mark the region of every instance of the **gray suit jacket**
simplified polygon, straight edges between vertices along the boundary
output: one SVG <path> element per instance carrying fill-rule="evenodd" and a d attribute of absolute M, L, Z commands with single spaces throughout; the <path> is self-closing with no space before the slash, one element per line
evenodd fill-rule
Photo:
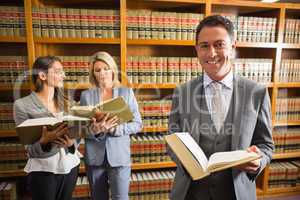
<path fill-rule="evenodd" d="M 37 96 L 35 92 L 32 92 L 31 94 L 25 97 L 19 99 L 14 102 L 14 119 L 17 126 L 26 120 L 31 119 L 45 117 L 54 117 L 52 113 L 47 110 L 45 106 L 41 103 Z M 47 145 L 47 150 L 43 149 L 42 148 L 39 142 L 37 142 L 29 146 L 28 144 L 26 147 L 27 151 L 30 158 L 46 158 L 52 156 L 58 152 L 60 148 L 55 145 L 51 144 Z M 74 148 L 65 148 L 66 152 L 68 152 L 72 149 L 72 153 L 74 153 Z M 75 127 L 70 129 L 70 131 L 77 131 L 79 130 Z M 77 148 L 78 144 L 75 144 L 75 148 Z"/>
<path fill-rule="evenodd" d="M 255 179 L 257 176 L 271 160 L 274 147 L 271 130 L 271 122 L 270 101 L 267 89 L 265 87 L 247 79 L 235 76 L 233 84 L 233 99 L 235 103 L 233 110 L 234 113 L 233 118 L 233 132 L 231 142 L 231 150 L 245 149 L 252 145 L 256 145 L 262 152 L 262 158 L 260 168 L 256 174 L 249 174 L 239 170 L 232 169 L 232 176 L 237 200 L 252 200 L 256 199 L 256 190 Z M 207 130 L 207 126 L 199 120 L 201 111 L 199 103 L 201 98 L 205 99 L 203 92 L 203 77 L 201 76 L 175 89 L 172 104 L 172 109 L 169 120 L 169 133 L 180 132 L 189 132 L 194 139 L 199 143 L 199 134 Z M 171 200 L 184 200 L 191 182 L 191 178 L 172 152 L 168 150 L 170 155 L 177 165 L 177 169 L 172 191 L 171 196 Z"/>
<path fill-rule="evenodd" d="M 133 92 L 132 89 L 119 87 L 113 89 L 113 97 L 123 96 L 126 102 L 129 106 L 132 112 L 133 112 L 134 118 L 132 122 L 126 123 L 119 125 L 116 129 L 116 133 L 113 135 L 106 134 L 104 137 L 95 137 L 93 133 L 89 133 L 85 139 L 85 162 L 89 165 L 98 166 L 102 164 L 104 160 L 106 152 L 108 162 L 112 167 L 121 166 L 130 166 L 130 139 L 129 135 L 139 132 L 142 128 L 142 122 L 138 107 L 138 105 Z M 95 105 L 99 103 L 100 96 L 98 87 L 81 92 L 80 105 Z"/>

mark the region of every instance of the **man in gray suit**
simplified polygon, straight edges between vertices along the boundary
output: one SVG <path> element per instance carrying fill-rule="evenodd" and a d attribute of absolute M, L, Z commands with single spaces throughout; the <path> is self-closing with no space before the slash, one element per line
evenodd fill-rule
<path fill-rule="evenodd" d="M 270 102 L 268 91 L 264 86 L 233 74 L 232 65 L 230 61 L 233 56 L 235 45 L 233 26 L 231 21 L 219 15 L 207 17 L 201 21 L 197 28 L 196 37 L 196 49 L 198 58 L 203 70 L 203 75 L 182 85 L 175 89 L 172 104 L 172 109 L 169 120 L 169 129 L 170 133 L 179 132 L 189 132 L 203 150 L 207 157 L 216 152 L 244 149 L 255 152 L 261 155 L 261 159 L 250 162 L 240 166 L 219 172 L 214 173 L 207 177 L 197 181 L 193 181 L 176 157 L 171 151 L 169 153 L 178 166 L 170 199 L 175 200 L 256 200 L 256 190 L 255 179 L 271 160 L 272 154 L 274 147 L 271 132 L 271 125 Z"/>

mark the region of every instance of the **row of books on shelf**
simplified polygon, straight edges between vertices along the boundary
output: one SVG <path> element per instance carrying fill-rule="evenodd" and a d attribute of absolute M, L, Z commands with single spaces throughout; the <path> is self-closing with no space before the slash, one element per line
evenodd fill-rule
<path fill-rule="evenodd" d="M 85 84 L 89 83 L 89 76 L 90 72 L 89 65 L 90 57 L 88 56 L 59 56 L 60 60 L 61 59 L 64 70 L 66 76 L 64 80 L 64 82 L 69 83 L 81 83 Z M 118 56 L 113 56 L 113 58 L 118 66 L 120 66 L 120 57 Z"/>
<path fill-rule="evenodd" d="M 300 43 L 300 19 L 286 19 L 285 22 L 284 43 Z"/>
<path fill-rule="evenodd" d="M 279 82 L 300 82 L 300 59 L 284 59 L 280 61 L 282 62 L 281 63 L 280 68 L 278 72 L 279 74 Z"/>
<path fill-rule="evenodd" d="M 0 130 L 13 130 L 15 128 L 15 124 L 13 116 L 13 103 L 9 102 L 0 102 Z"/>
<path fill-rule="evenodd" d="M 272 134 L 274 143 L 275 143 L 275 153 L 280 153 L 293 152 L 297 151 L 300 152 L 300 128 L 296 127 L 282 127 L 274 129 Z"/>
<path fill-rule="evenodd" d="M 129 56 L 126 63 L 127 64 L 126 68 L 127 78 L 130 83 L 180 83 L 185 82 L 192 79 L 196 77 L 202 73 L 202 69 L 198 61 L 198 58 L 194 57 L 159 57 L 137 56 Z"/>
<path fill-rule="evenodd" d="M 168 199 L 170 191 L 172 187 L 175 174 L 175 170 L 162 170 L 160 171 L 153 171 L 137 172 L 131 173 L 130 182 L 129 195 L 129 199 L 132 200 L 140 199 L 141 200 L 151 199 L 156 200 Z M 73 193 L 73 197 L 90 197 L 90 190 L 87 177 L 85 176 L 79 176 L 77 180 L 75 188 Z"/>
<path fill-rule="evenodd" d="M 233 69 L 234 73 L 251 80 L 262 83 L 270 83 L 272 79 L 272 64 L 273 60 L 271 59 L 266 59 L 246 58 L 237 58 L 232 61 L 233 63 Z"/>
<path fill-rule="evenodd" d="M 4 6 L 0 6 L 0 36 L 26 36 L 25 25 L 24 8 L 22 7 Z"/>
<path fill-rule="evenodd" d="M 300 120 L 300 97 L 290 97 L 288 98 L 277 98 L 276 103 L 276 116 L 275 116 L 277 121 L 288 120 Z"/>
<path fill-rule="evenodd" d="M 171 109 L 172 100 L 138 100 L 139 110 L 142 117 L 144 127 L 167 127 L 168 123 L 168 119 Z"/>
<path fill-rule="evenodd" d="M 284 162 L 272 162 L 269 167 L 269 175 L 268 184 L 269 188 L 277 188 L 292 187 L 299 186 L 300 184 L 300 163 L 299 159 L 294 161 Z"/>
<path fill-rule="evenodd" d="M 4 161 L 19 160 L 26 160 L 27 158 L 26 151 L 23 145 L 18 143 L 11 143 L 1 142 L 0 145 L 0 152 L 1 158 L 0 156 L 0 161 Z"/>
<path fill-rule="evenodd" d="M 120 38 L 120 10 L 96 9 L 84 9 L 62 8 L 55 8 L 47 7 L 41 8 L 37 7 L 33 7 L 32 11 L 33 29 L 34 36 L 50 38 Z"/>
<path fill-rule="evenodd" d="M 90 195 L 89 183 L 87 177 L 85 176 L 78 176 L 77 180 L 76 185 L 72 194 L 73 199 L 74 198 L 79 197 L 89 197 Z"/>
<path fill-rule="evenodd" d="M 202 73 L 202 69 L 196 57 L 158 57 L 136 56 L 129 56 L 127 60 L 127 65 L 126 69 L 128 81 L 132 83 L 183 83 L 197 77 Z M 233 59 L 233 66 L 234 73 L 238 74 L 243 77 L 262 83 L 270 83 L 272 79 L 272 59 L 240 58 Z M 27 56 L 0 56 L 0 83 L 2 84 L 29 83 Z M 89 83 L 89 56 L 60 56 L 66 76 L 65 81 L 67 83 Z M 300 82 L 300 59 L 283 59 L 278 73 L 279 77 L 279 82 Z M 113 57 L 119 67 L 120 57 L 116 56 Z"/>
<path fill-rule="evenodd" d="M 173 170 L 161 170 L 159 171 L 150 171 L 134 173 L 131 174 L 130 183 L 129 199 L 131 200 L 140 199 L 168 199 L 169 197 L 169 193 L 170 193 L 175 175 L 175 171 Z"/>
<path fill-rule="evenodd" d="M 0 56 L 0 84 L 13 84 L 28 83 L 28 64 L 28 60 L 27 56 Z"/>
<path fill-rule="evenodd" d="M 236 37 L 237 41 L 246 42 L 275 42 L 276 26 L 277 18 L 264 17 L 242 16 L 237 16 L 233 15 L 231 16 L 227 16 L 233 23 L 234 25 L 237 38 Z"/>
<path fill-rule="evenodd" d="M 166 148 L 166 143 L 162 134 L 159 134 L 155 133 L 153 134 L 131 135 L 131 159 L 132 163 L 145 163 L 162 162 L 171 161 L 171 159 L 167 153 Z"/>
<path fill-rule="evenodd" d="M 197 24 L 202 20 L 204 16 L 203 14 L 193 13 L 166 12 L 154 11 L 144 9 L 140 10 L 127 10 L 127 39 L 155 39 L 178 40 L 194 40 L 195 36 L 196 28 Z"/>
<path fill-rule="evenodd" d="M 0 199 L 3 200 L 17 200 L 17 196 L 16 183 L 14 182 L 0 182 Z"/>

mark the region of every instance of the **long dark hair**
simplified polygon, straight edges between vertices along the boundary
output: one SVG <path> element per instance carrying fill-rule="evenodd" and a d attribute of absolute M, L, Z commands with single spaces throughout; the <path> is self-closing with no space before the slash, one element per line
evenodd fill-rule
<path fill-rule="evenodd" d="M 51 68 L 54 62 L 60 62 L 61 64 L 61 59 L 55 56 L 40 56 L 42 57 L 38 57 L 35 61 L 32 68 L 32 81 L 35 87 L 35 92 L 39 92 L 43 90 L 44 86 L 44 82 L 39 78 L 39 73 L 42 72 L 46 74 L 48 73 L 48 69 Z M 56 105 L 59 109 L 62 109 L 67 110 L 70 104 L 68 99 L 64 94 L 62 89 L 60 88 L 54 88 L 54 101 Z"/>

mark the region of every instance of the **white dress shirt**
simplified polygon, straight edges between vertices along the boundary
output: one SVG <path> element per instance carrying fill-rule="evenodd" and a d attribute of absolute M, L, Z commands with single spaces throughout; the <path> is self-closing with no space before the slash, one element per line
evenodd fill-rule
<path fill-rule="evenodd" d="M 225 111 L 226 111 L 224 116 L 226 118 L 231 100 L 233 91 L 233 76 L 232 69 L 221 81 L 217 81 L 222 85 L 222 92 L 221 94 L 222 102 L 224 102 Z M 212 82 L 215 82 L 204 72 L 204 77 L 203 81 L 205 93 L 205 97 L 209 112 L 212 114 L 212 99 L 213 89 L 211 85 Z"/>

